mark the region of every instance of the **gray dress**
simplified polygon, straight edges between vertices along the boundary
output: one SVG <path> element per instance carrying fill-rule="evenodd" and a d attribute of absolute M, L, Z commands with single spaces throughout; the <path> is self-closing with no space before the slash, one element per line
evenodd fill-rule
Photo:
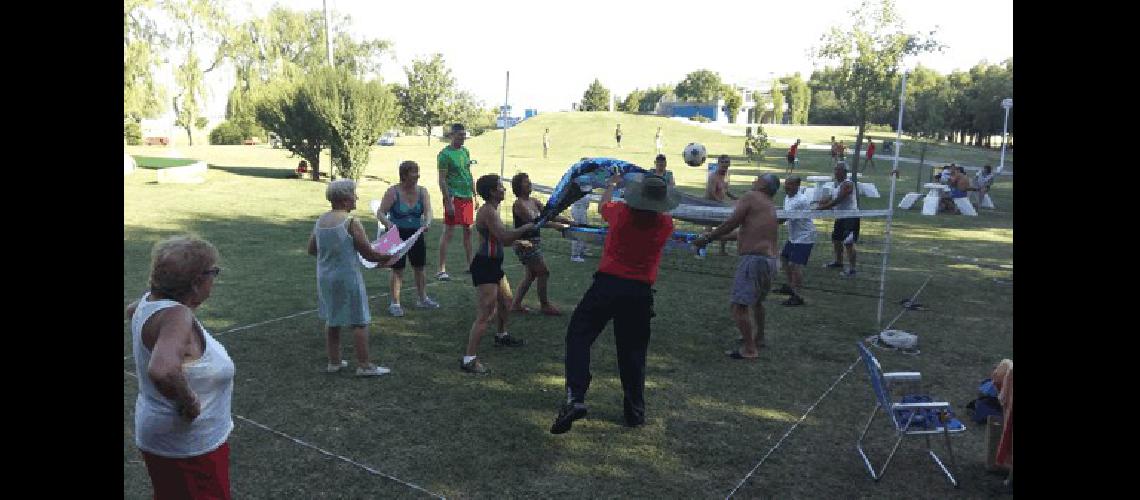
<path fill-rule="evenodd" d="M 340 225 L 326 228 L 315 226 L 314 231 L 318 252 L 317 256 L 318 306 L 319 317 L 332 327 L 366 325 L 370 324 L 370 312 L 358 255 L 353 245 L 353 239 L 347 228 L 353 217 L 347 217 Z"/>

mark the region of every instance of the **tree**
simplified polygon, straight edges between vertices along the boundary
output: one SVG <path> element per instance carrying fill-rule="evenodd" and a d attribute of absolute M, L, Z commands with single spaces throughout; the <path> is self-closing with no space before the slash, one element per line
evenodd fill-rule
<path fill-rule="evenodd" d="M 434 125 L 441 124 L 446 116 L 449 102 L 455 91 L 455 82 L 450 69 L 446 67 L 442 55 L 437 53 L 428 60 L 417 59 L 413 61 L 411 67 L 404 68 L 408 83 L 396 89 L 396 95 L 403 112 L 402 118 L 404 123 L 411 126 L 425 126 L 429 146 L 431 141 L 431 129 Z"/>
<path fill-rule="evenodd" d="M 581 111 L 604 111 L 608 110 L 610 99 L 610 91 L 601 84 L 599 80 L 595 78 L 583 95 L 581 107 Z"/>
<path fill-rule="evenodd" d="M 683 81 L 678 84 L 675 89 L 675 94 L 678 99 L 689 101 L 706 102 L 715 100 L 720 96 L 723 89 L 723 82 L 718 74 L 706 69 L 701 69 L 688 74 Z"/>
<path fill-rule="evenodd" d="M 170 42 L 158 29 L 153 17 L 155 13 L 153 0 L 125 0 L 124 8 L 124 122 L 138 124 L 142 118 L 156 117 L 162 113 L 162 104 L 165 100 L 165 91 L 155 80 L 154 75 L 162 59 L 154 52 L 163 50 Z"/>
<path fill-rule="evenodd" d="M 337 171 L 337 176 L 358 179 L 362 176 L 370 155 L 371 148 L 383 133 L 396 122 L 395 99 L 388 88 L 379 81 L 364 82 L 355 76 L 346 68 L 326 68 L 318 69 L 306 82 L 304 88 L 308 100 L 326 128 L 325 135 L 328 141 L 333 166 Z"/>
<path fill-rule="evenodd" d="M 724 97 L 725 103 L 725 109 L 729 123 L 735 123 L 737 115 L 743 104 L 743 97 L 736 88 L 725 83 L 722 87 L 721 93 Z"/>
<path fill-rule="evenodd" d="M 305 159 L 311 167 L 312 180 L 319 180 L 320 164 L 320 152 L 327 143 L 327 127 L 323 122 L 302 82 L 280 81 L 261 87 L 254 96 L 254 110 L 257 121 L 264 128 L 275 133 L 281 138 L 283 148 Z"/>
<path fill-rule="evenodd" d="M 783 122 L 783 118 L 785 102 L 784 94 L 781 88 L 785 85 L 778 80 L 773 82 L 771 90 L 771 97 L 773 105 L 773 124 L 780 124 Z"/>
<path fill-rule="evenodd" d="M 644 97 L 644 92 L 636 89 L 629 93 L 624 100 L 624 101 L 619 104 L 618 109 L 619 111 L 632 112 L 640 112 L 641 102 Z"/>
<path fill-rule="evenodd" d="M 811 90 L 807 83 L 801 78 L 799 73 L 797 72 L 790 76 L 786 76 L 779 80 L 787 86 L 785 94 L 791 116 L 791 124 L 807 125 L 811 101 Z"/>
<path fill-rule="evenodd" d="M 639 103 L 638 111 L 651 113 L 655 111 L 658 103 L 663 99 L 671 99 L 675 98 L 673 91 L 674 86 L 667 84 L 662 84 L 646 91 Z"/>
<path fill-rule="evenodd" d="M 941 50 L 942 46 L 933 39 L 933 30 L 925 40 L 921 34 L 905 32 L 905 24 L 896 11 L 892 0 L 864 0 L 860 6 L 849 13 L 850 27 L 845 25 L 833 27 L 821 37 L 821 45 L 814 52 L 820 61 L 839 63 L 836 69 L 840 77 L 834 89 L 840 103 L 854 115 L 858 129 L 854 152 L 853 178 L 857 180 L 864 130 L 869 116 L 884 108 L 889 108 L 893 96 L 898 96 L 893 84 L 901 62 L 904 57 L 930 51 Z"/>
<path fill-rule="evenodd" d="M 486 110 L 482 108 L 482 102 L 478 100 L 470 93 L 466 91 L 456 91 L 446 105 L 442 123 L 460 123 L 464 124 L 468 133 L 473 136 L 482 134 L 487 130 L 495 127 L 498 111 L 491 111 L 489 118 Z"/>
<path fill-rule="evenodd" d="M 175 116 L 175 125 L 183 128 L 187 133 L 189 145 L 193 146 L 192 128 L 194 123 L 201 113 L 200 108 L 206 97 L 205 94 L 206 90 L 203 84 L 203 74 L 200 68 L 197 55 L 191 51 L 186 62 L 175 70 L 175 81 L 180 90 L 179 94 L 173 98 L 172 103 Z"/>
<path fill-rule="evenodd" d="M 206 97 L 206 90 L 203 83 L 204 74 L 216 69 L 224 58 L 224 41 L 229 31 L 229 21 L 223 4 L 224 0 L 187 0 L 183 2 L 167 2 L 163 4 L 174 21 L 174 44 L 184 55 L 183 62 L 175 69 L 175 82 L 179 91 L 172 100 L 175 117 L 175 124 L 185 130 L 191 146 L 193 125 L 201 112 L 200 108 Z M 214 57 L 212 63 L 204 69 L 201 66 L 198 51 L 200 47 L 214 48 Z"/>

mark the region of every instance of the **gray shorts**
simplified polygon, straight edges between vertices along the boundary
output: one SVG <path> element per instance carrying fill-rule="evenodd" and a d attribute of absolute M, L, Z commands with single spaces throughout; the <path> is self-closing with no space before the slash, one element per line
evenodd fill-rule
<path fill-rule="evenodd" d="M 753 305 L 765 299 L 771 287 L 773 277 L 777 272 L 777 258 L 759 255 L 741 255 L 739 261 L 735 275 L 731 297 L 731 303 L 741 305 Z"/>

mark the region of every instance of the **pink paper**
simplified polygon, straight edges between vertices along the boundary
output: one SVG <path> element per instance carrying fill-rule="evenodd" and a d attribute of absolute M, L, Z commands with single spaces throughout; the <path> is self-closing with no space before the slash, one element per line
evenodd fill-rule
<path fill-rule="evenodd" d="M 377 241 L 373 243 L 372 248 L 379 253 L 388 254 L 394 254 L 394 258 L 390 259 L 384 267 L 389 267 L 406 254 L 422 234 L 426 227 L 421 227 L 406 240 L 401 239 L 399 235 L 399 231 L 394 228 L 384 233 Z M 361 263 L 367 268 L 373 268 L 377 267 L 378 263 L 368 261 L 360 256 Z"/>

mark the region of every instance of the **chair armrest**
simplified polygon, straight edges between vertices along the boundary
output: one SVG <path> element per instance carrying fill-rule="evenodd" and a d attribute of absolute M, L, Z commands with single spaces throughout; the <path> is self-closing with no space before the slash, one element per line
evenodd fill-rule
<path fill-rule="evenodd" d="M 889 382 L 904 381 L 921 381 L 921 372 L 891 372 L 882 374 L 884 379 Z"/>
<path fill-rule="evenodd" d="M 920 403 L 892 403 L 892 409 L 932 409 L 943 408 L 950 409 L 951 405 L 947 402 L 924 402 Z"/>

